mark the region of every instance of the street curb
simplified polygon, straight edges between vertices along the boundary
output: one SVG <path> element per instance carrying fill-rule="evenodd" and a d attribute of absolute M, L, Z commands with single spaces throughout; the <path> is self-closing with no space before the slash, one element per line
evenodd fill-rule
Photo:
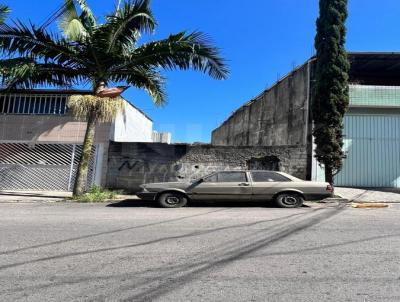
<path fill-rule="evenodd" d="M 400 201 L 371 201 L 355 200 L 344 198 L 338 198 L 332 197 L 334 198 L 328 198 L 320 201 L 314 202 L 317 203 L 323 204 L 326 203 L 332 203 L 336 202 L 340 203 L 344 203 L 371 204 L 400 204 Z"/>
<path fill-rule="evenodd" d="M 389 206 L 389 204 L 387 203 L 363 203 L 353 202 L 351 205 L 352 208 L 388 208 Z"/>

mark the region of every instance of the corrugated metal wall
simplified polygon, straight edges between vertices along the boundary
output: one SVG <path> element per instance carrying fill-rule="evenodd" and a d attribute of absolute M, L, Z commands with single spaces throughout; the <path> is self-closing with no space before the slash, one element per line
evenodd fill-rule
<path fill-rule="evenodd" d="M 347 156 L 341 172 L 336 176 L 335 181 L 336 186 L 371 187 L 395 187 L 400 188 L 400 115 L 347 115 L 345 118 L 345 131 L 344 129 L 345 141 L 344 150 Z M 313 180 L 324 180 L 324 171 L 314 163 L 313 172 Z"/>
<path fill-rule="evenodd" d="M 345 144 L 344 149 L 347 155 L 342 171 L 336 176 L 336 185 L 371 187 L 400 187 L 400 116 L 394 115 L 350 115 L 345 117 Z"/>

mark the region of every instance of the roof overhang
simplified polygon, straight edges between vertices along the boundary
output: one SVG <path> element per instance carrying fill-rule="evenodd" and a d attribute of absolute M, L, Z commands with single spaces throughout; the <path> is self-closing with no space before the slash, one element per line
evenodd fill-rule
<path fill-rule="evenodd" d="M 358 84 L 371 85 L 400 85 L 400 52 L 349 52 L 348 55 L 351 65 L 351 69 L 349 74 L 350 78 L 350 82 Z"/>
<path fill-rule="evenodd" d="M 72 95 L 77 94 L 84 95 L 90 94 L 94 93 L 90 90 L 82 90 L 64 89 L 66 90 L 60 89 L 0 89 L 0 93 L 11 93 L 32 94 L 57 94 Z"/>

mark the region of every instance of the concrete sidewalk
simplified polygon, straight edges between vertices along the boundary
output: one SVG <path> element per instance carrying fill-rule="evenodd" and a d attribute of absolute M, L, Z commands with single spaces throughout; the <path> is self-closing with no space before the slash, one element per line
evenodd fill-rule
<path fill-rule="evenodd" d="M 366 202 L 389 203 L 400 203 L 400 190 L 396 189 L 389 188 L 385 189 L 386 188 L 378 189 L 380 188 L 366 189 L 353 188 L 335 187 L 335 193 L 348 200 L 358 202 Z"/>
<path fill-rule="evenodd" d="M 58 191 L 0 191 L 0 203 L 15 203 L 19 202 L 23 203 L 46 202 L 60 202 L 65 201 L 72 197 L 72 192 Z M 117 195 L 116 200 L 139 199 L 134 195 Z"/>
<path fill-rule="evenodd" d="M 358 202 L 367 202 L 390 203 L 400 203 L 400 189 L 397 193 L 395 189 L 384 189 L 380 190 L 376 189 L 364 189 L 350 188 L 336 187 L 334 192 L 342 197 L 342 198 Z M 59 191 L 55 192 L 51 191 L 0 191 L 0 202 L 23 202 L 27 203 L 32 202 L 60 202 L 72 197 L 72 192 L 63 192 Z M 136 195 L 118 195 L 118 200 L 131 199 L 137 199 Z"/>
<path fill-rule="evenodd" d="M 71 192 L 53 191 L 0 191 L 0 202 L 57 202 L 62 201 L 73 196 Z"/>

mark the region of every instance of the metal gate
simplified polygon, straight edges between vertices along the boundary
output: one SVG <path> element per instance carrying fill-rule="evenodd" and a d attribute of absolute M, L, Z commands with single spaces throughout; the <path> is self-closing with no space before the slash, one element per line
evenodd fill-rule
<path fill-rule="evenodd" d="M 0 143 L 0 190 L 34 190 L 65 191 L 71 191 L 74 183 L 79 160 L 82 153 L 82 146 L 71 144 L 38 144 L 32 145 L 24 143 Z M 89 167 L 88 178 L 88 184 L 90 185 L 94 182 L 96 151 L 95 146 L 92 151 L 92 155 Z"/>
<path fill-rule="evenodd" d="M 340 186 L 363 187 L 381 187 L 400 188 L 400 115 L 379 115 L 345 115 L 344 140 L 344 150 L 346 155 L 342 169 L 335 178 L 335 185 Z M 319 167 L 314 157 L 313 164 L 313 180 L 324 181 L 324 169 Z"/>
<path fill-rule="evenodd" d="M 344 132 L 345 138 L 344 150 L 347 156 L 342 169 L 335 179 L 336 185 L 341 186 L 374 187 L 400 187 L 400 116 L 396 115 L 348 115 L 345 119 L 345 127 Z"/>

